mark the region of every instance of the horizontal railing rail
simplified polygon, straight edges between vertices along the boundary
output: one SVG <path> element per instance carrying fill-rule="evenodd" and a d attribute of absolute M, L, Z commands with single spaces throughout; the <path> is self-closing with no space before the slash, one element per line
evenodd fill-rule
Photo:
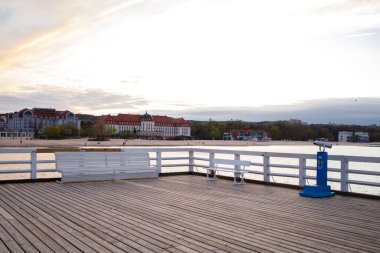
<path fill-rule="evenodd" d="M 206 173 L 206 168 L 210 166 L 211 159 L 216 157 L 239 160 L 242 159 L 251 161 L 251 166 L 248 171 L 248 176 L 252 175 L 253 180 L 260 180 L 267 183 L 276 183 L 274 177 L 282 179 L 299 179 L 296 183 L 287 183 L 285 180 L 285 184 L 294 184 L 302 187 L 307 184 L 309 180 L 316 180 L 315 154 L 304 154 L 250 151 L 198 148 L 155 148 L 157 147 L 127 148 L 120 149 L 124 152 L 137 152 L 143 150 L 151 153 L 151 159 L 154 165 L 158 167 L 160 173 L 168 173 L 175 172 L 176 168 L 180 168 L 191 173 L 196 171 L 200 173 Z M 376 189 L 368 194 L 380 195 L 380 157 L 329 155 L 328 181 L 340 185 L 334 189 L 344 192 L 352 191 L 349 186 L 354 185 L 374 187 Z M 0 149 L 0 155 L 5 154 L 15 154 L 16 159 L 11 160 L 6 156 L 0 159 L 0 176 L 3 174 L 30 173 L 30 179 L 37 179 L 37 173 L 42 172 L 57 172 L 55 169 L 55 160 L 49 159 L 37 159 L 37 153 L 54 153 L 54 149 L 45 150 L 43 149 Z M 2 169 L 7 165 L 29 165 L 30 169 Z M 30 159 L 22 160 L 17 159 L 17 154 L 29 154 Z M 54 168 L 38 168 L 38 164 L 53 164 Z M 83 152 L 93 151 L 86 148 L 85 150 L 76 149 Z M 351 163 L 356 163 L 357 166 L 351 167 Z M 286 162 L 280 161 L 286 158 Z M 260 175 L 261 179 L 255 178 Z"/>
<path fill-rule="evenodd" d="M 26 160 L 27 159 L 21 160 L 0 160 L 0 166 L 4 165 L 29 165 L 29 169 L 4 169 L 0 167 L 0 176 L 6 174 L 17 174 L 30 173 L 30 180 L 37 180 L 37 172 L 57 172 L 55 168 L 47 169 L 42 169 L 38 170 L 37 167 L 38 164 L 55 164 L 55 160 L 37 160 L 37 149 L 0 149 L 0 154 L 29 154 L 30 158 Z M 0 177 L 0 181 L 4 181 L 4 179 Z"/>

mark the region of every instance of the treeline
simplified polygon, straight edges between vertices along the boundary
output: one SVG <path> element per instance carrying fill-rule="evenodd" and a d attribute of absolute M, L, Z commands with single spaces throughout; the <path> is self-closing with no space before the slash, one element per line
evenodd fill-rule
<path fill-rule="evenodd" d="M 361 132 L 369 132 L 370 142 L 380 142 L 380 126 L 374 125 L 365 126 L 355 125 L 327 124 L 311 124 L 288 121 L 247 122 L 239 120 L 231 121 L 211 121 L 190 121 L 191 131 L 192 138 L 197 139 L 211 140 L 212 139 L 218 140 L 223 138 L 223 133 L 233 130 L 244 130 L 249 129 L 265 131 L 271 136 L 272 140 L 298 140 L 303 141 L 314 140 L 318 138 L 326 138 L 332 141 L 338 141 L 338 134 L 340 131 Z M 85 115 L 78 115 L 81 120 L 81 125 L 80 136 L 84 137 L 113 136 L 119 136 L 122 138 L 134 138 L 137 136 L 132 132 L 124 132 L 116 135 L 112 132 L 108 132 L 104 133 L 104 122 L 99 121 L 100 117 L 91 115 Z"/>
<path fill-rule="evenodd" d="M 68 125 L 66 126 L 49 126 L 44 128 L 41 134 L 37 137 L 41 138 L 52 139 L 57 139 L 74 138 L 79 136 L 80 132 L 76 126 L 74 125 Z"/>
<path fill-rule="evenodd" d="M 103 132 L 99 133 L 101 131 L 98 123 L 100 118 L 101 117 L 87 114 L 77 114 L 77 116 L 81 121 L 81 125 L 79 130 L 75 125 L 59 126 L 49 126 L 44 128 L 41 133 L 37 132 L 35 134 L 36 138 L 47 139 L 64 139 L 68 138 L 91 137 L 95 137 L 100 134 L 103 134 Z"/>
<path fill-rule="evenodd" d="M 269 133 L 273 140 L 290 140 L 301 141 L 314 140 L 318 138 L 326 138 L 332 141 L 338 141 L 338 134 L 340 131 L 361 132 L 365 132 L 369 133 L 371 143 L 372 142 L 380 142 L 380 127 L 376 125 L 365 126 L 353 125 L 321 124 L 316 124 L 296 123 L 288 121 L 278 121 L 256 122 L 232 121 L 210 121 L 205 122 L 197 121 L 191 121 L 191 132 L 194 139 L 223 139 L 223 133 L 233 130 L 249 130 L 247 129 L 260 130 Z"/>

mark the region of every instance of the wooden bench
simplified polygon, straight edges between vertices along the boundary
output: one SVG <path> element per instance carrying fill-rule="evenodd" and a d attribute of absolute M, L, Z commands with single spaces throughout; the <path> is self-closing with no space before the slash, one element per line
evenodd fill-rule
<path fill-rule="evenodd" d="M 150 165 L 149 152 L 55 152 L 56 160 L 56 168 L 62 175 L 60 182 L 89 181 L 96 180 L 112 180 L 138 178 L 158 178 L 158 172 L 157 168 Z"/>
<path fill-rule="evenodd" d="M 216 180 L 217 178 L 217 173 L 218 171 L 233 172 L 234 176 L 234 184 L 244 184 L 244 176 L 246 172 L 246 168 L 250 166 L 252 162 L 248 161 L 240 160 L 218 159 L 215 159 L 215 158 L 211 160 L 211 165 L 207 170 L 206 175 L 207 173 L 207 180 Z"/>

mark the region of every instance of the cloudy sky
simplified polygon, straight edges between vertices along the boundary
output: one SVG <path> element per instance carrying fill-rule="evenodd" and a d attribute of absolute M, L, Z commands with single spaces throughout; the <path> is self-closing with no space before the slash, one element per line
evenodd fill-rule
<path fill-rule="evenodd" d="M 310 123 L 337 123 L 380 124 L 380 1 L 376 0 L 211 0 L 89 0 L 85 1 L 67 0 L 0 0 L 0 113 L 35 107 L 50 107 L 60 110 L 69 109 L 76 113 L 107 114 L 148 112 L 197 120 L 213 119 L 220 120 L 238 119 L 250 121 L 275 120 L 298 118 Z"/>

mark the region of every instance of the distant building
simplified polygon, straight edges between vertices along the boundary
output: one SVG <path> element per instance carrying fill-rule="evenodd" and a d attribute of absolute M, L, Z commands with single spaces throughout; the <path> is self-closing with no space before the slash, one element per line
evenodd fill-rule
<path fill-rule="evenodd" d="M 5 114 L 4 114 L 0 114 L 0 131 L 4 131 L 6 127 L 6 121 L 7 123 L 6 116 Z"/>
<path fill-rule="evenodd" d="M 338 141 L 341 142 L 369 142 L 369 134 L 364 132 L 349 132 L 343 131 L 338 133 Z"/>
<path fill-rule="evenodd" d="M 170 138 L 183 137 L 187 138 L 191 136 L 190 126 L 189 122 L 182 118 L 173 118 L 165 116 L 152 116 L 146 112 L 144 115 L 128 114 L 119 114 L 115 116 L 108 115 L 103 117 L 104 120 L 108 129 L 114 129 L 116 133 L 127 132 L 135 133 L 142 138 Z"/>
<path fill-rule="evenodd" d="M 289 119 L 288 123 L 289 121 L 289 124 L 294 125 L 301 125 L 302 123 L 302 121 L 298 119 Z"/>
<path fill-rule="evenodd" d="M 353 142 L 353 132 L 352 132 L 343 131 L 338 133 L 338 141 L 341 142 Z"/>
<path fill-rule="evenodd" d="M 364 132 L 355 132 L 354 137 L 355 141 L 358 142 L 369 142 L 369 134 Z"/>
<path fill-rule="evenodd" d="M 30 136 L 29 132 L 30 133 L 40 133 L 45 127 L 50 126 L 62 126 L 73 125 L 80 129 L 80 123 L 79 119 L 75 115 L 75 114 L 69 111 L 58 111 L 54 109 L 50 108 L 38 108 L 28 109 L 26 108 L 22 110 L 17 112 L 4 114 L 3 116 L 6 122 L 2 130 L 14 133 L 18 133 L 17 136 Z M 26 132 L 29 135 L 25 135 Z"/>
<path fill-rule="evenodd" d="M 271 140 L 271 139 L 270 135 L 266 132 L 265 131 L 248 129 L 249 130 L 231 130 L 230 135 L 233 140 L 253 141 L 267 141 Z M 224 135 L 225 136 L 226 132 Z"/>
<path fill-rule="evenodd" d="M 223 140 L 233 140 L 233 138 L 230 132 L 227 132 L 223 134 Z"/>

